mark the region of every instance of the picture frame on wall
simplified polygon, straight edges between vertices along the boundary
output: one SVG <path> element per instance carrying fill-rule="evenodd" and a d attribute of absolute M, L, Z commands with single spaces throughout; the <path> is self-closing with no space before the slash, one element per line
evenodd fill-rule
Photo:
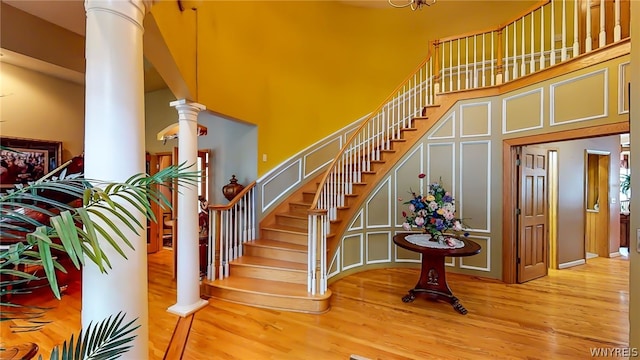
<path fill-rule="evenodd" d="M 55 170 L 61 163 L 62 142 L 20 138 L 1 137 L 0 140 L 0 188 L 11 188 L 18 184 L 25 184 L 30 181 L 34 181 L 44 176 L 51 171 Z"/>

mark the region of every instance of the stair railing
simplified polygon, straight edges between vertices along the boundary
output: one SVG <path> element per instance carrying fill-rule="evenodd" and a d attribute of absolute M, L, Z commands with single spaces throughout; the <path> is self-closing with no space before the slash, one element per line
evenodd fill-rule
<path fill-rule="evenodd" d="M 346 204 L 346 195 L 352 193 L 353 186 L 362 182 L 362 174 L 372 170 L 372 163 L 381 161 L 383 152 L 390 149 L 392 140 L 401 139 L 401 130 L 412 126 L 412 120 L 421 115 L 425 106 L 433 104 L 433 63 L 431 57 L 427 57 L 409 77 L 397 87 L 394 91 L 362 124 L 349 138 L 329 167 L 322 179 L 309 211 L 309 237 L 308 241 L 309 253 L 309 292 L 323 294 L 326 290 L 327 271 L 326 258 L 326 236 L 330 230 L 329 223 L 338 217 L 338 210 Z"/>
<path fill-rule="evenodd" d="M 309 211 L 309 291 L 314 294 L 326 292 L 326 237 L 330 232 L 330 222 L 337 219 L 339 209 L 346 204 L 347 195 L 352 193 L 353 186 L 361 182 L 363 173 L 371 170 L 371 163 L 381 160 L 381 153 L 389 149 L 392 141 L 400 138 L 402 129 L 411 127 L 413 119 L 422 115 L 424 108 L 435 103 L 437 94 L 494 86 L 509 82 L 542 70 L 580 55 L 619 41 L 629 33 L 629 2 L 618 0 L 555 0 L 536 6 L 514 20 L 496 28 L 460 36 L 441 39 L 432 42 L 428 56 L 408 78 L 399 85 L 350 137 L 331 164 L 319 184 L 317 192 Z M 592 45 L 591 23 L 601 25 L 596 46 Z M 596 15 L 590 11 L 592 3 L 600 6 Z M 614 16 L 605 16 L 613 8 Z M 612 29 L 613 36 L 609 35 L 606 29 Z"/>
<path fill-rule="evenodd" d="M 435 93 L 441 93 L 480 88 L 502 84 L 539 71 L 578 56 L 620 41 L 629 34 L 629 1 L 615 0 L 556 0 L 537 6 L 511 21 L 496 28 L 465 35 L 440 39 L 432 43 L 436 66 Z M 591 32 L 596 24 L 599 28 L 597 34 Z"/>
<path fill-rule="evenodd" d="M 244 243 L 255 239 L 257 234 L 256 209 L 256 181 L 247 186 L 240 192 L 227 205 L 209 205 L 209 226 L 207 260 L 207 280 L 223 279 L 229 276 L 229 263 L 242 255 Z"/>

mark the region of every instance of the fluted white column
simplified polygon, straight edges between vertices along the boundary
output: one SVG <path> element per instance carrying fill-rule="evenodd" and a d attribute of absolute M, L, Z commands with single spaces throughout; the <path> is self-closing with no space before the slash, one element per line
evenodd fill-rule
<path fill-rule="evenodd" d="M 85 154 L 85 176 L 89 179 L 122 182 L 133 174 L 145 172 L 143 54 L 143 19 L 153 2 L 137 0 L 122 1 L 114 0 L 85 0 L 86 17 Z M 135 234 L 122 226 L 122 230 L 136 250 L 123 246 L 127 259 L 123 258 L 103 241 L 102 246 L 112 265 L 107 275 L 102 273 L 89 260 L 83 269 L 82 284 L 82 324 L 85 329 L 90 322 L 98 322 L 121 311 L 126 313 L 126 321 L 136 318 L 140 327 L 135 332 L 134 346 L 122 357 L 126 359 L 143 359 L 148 357 L 148 318 L 146 228 Z M 138 212 L 138 219 L 144 224 L 144 216 Z"/>
<path fill-rule="evenodd" d="M 198 199 L 197 184 L 187 184 L 181 186 L 177 198 L 177 243 L 175 248 L 177 261 L 177 303 L 169 307 L 167 311 L 184 317 L 207 305 L 208 302 L 200 298 L 199 269 Z M 178 111 L 179 118 L 178 147 L 178 163 L 189 165 L 188 171 L 196 171 L 197 157 L 197 138 L 198 134 L 197 123 L 198 113 L 206 108 L 202 105 L 183 99 L 169 103 Z"/>

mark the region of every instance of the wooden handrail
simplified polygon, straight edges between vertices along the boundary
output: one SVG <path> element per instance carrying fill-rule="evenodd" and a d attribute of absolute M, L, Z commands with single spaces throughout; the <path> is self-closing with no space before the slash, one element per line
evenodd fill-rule
<path fill-rule="evenodd" d="M 339 152 L 334 158 L 318 185 L 318 189 L 309 209 L 314 209 L 316 208 L 322 191 L 321 190 L 326 183 L 329 175 L 336 165 L 336 164 L 342 157 L 348 148 L 348 144 L 351 144 L 361 131 L 382 109 L 399 91 L 402 87 L 406 85 L 409 81 L 431 58 L 431 49 L 429 49 L 427 56 L 419 66 L 407 76 L 405 80 L 398 85 L 381 103 L 362 123 L 351 135 Z"/>
<path fill-rule="evenodd" d="M 209 205 L 208 208 L 209 210 L 220 211 L 224 211 L 230 209 L 239 202 L 240 199 L 247 193 L 256 186 L 256 180 L 248 185 L 235 196 L 229 203 L 225 205 L 221 204 Z"/>

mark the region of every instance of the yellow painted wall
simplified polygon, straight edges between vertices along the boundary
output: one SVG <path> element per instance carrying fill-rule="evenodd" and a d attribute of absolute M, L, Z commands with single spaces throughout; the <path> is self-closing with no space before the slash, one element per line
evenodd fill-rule
<path fill-rule="evenodd" d="M 211 110 L 236 119 L 258 125 L 258 159 L 267 154 L 267 161 L 258 163 L 258 175 L 263 174 L 300 150 L 375 109 L 427 55 L 429 39 L 497 25 L 523 9 L 530 7 L 536 1 L 502 2 L 492 8 L 474 1 L 438 3 L 439 11 L 437 18 L 428 8 L 414 12 L 408 9 L 393 9 L 386 5 L 376 8 L 353 6 L 337 1 L 183 1 L 185 10 L 180 12 L 174 2 L 161 2 L 152 8 L 153 15 L 181 71 L 192 88 L 196 88 L 197 100 Z M 458 17 L 461 6 L 478 16 L 452 23 L 448 15 Z M 198 38 L 196 83 L 195 28 L 196 13 L 191 7 L 197 7 Z"/>

